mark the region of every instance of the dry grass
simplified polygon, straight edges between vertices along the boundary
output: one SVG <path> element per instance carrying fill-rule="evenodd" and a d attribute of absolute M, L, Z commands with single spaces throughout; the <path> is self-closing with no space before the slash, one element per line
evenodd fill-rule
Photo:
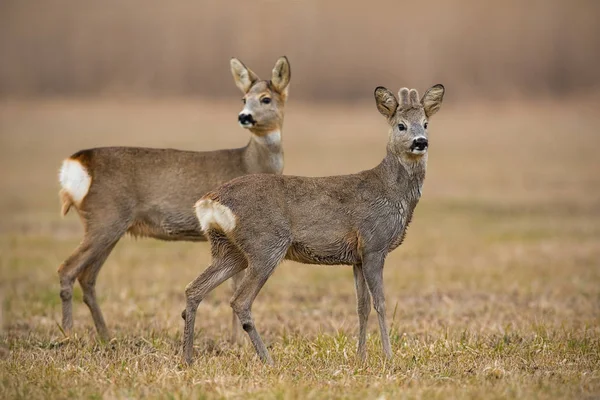
<path fill-rule="evenodd" d="M 357 322 L 351 268 L 282 264 L 259 296 L 254 307 L 257 326 L 270 346 L 276 365 L 273 369 L 259 364 L 250 345 L 231 347 L 225 340 L 230 330 L 229 287 L 220 287 L 201 304 L 198 311 L 195 364 L 189 369 L 179 364 L 183 287 L 210 262 L 206 244 L 122 240 L 100 274 L 98 289 L 102 308 L 115 338 L 109 344 L 96 341 L 91 318 L 76 288 L 74 315 L 76 336 L 65 342 L 59 328 L 60 302 L 56 268 L 81 239 L 77 216 L 59 219 L 56 173 L 61 158 L 82 147 L 117 144 L 207 149 L 244 144 L 247 135 L 235 125 L 238 103 L 170 102 L 55 101 L 51 102 L 7 102 L 0 104 L 0 279 L 3 293 L 4 329 L 0 339 L 0 398 L 99 398 L 148 397 L 367 398 L 592 398 L 600 395 L 600 172 L 597 102 L 559 104 L 548 102 L 446 107 L 431 125 L 432 148 L 425 191 L 404 245 L 389 256 L 384 273 L 395 357 L 391 363 L 382 362 L 376 320 L 372 313 L 368 363 L 362 367 L 355 360 Z M 285 126 L 286 173 L 316 175 L 346 173 L 373 166 L 383 155 L 386 125 L 372 105 L 313 107 L 291 102 Z"/>

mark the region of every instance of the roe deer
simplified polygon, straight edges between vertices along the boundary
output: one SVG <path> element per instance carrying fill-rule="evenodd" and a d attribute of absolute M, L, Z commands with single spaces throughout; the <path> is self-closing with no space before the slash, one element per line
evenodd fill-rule
<path fill-rule="evenodd" d="M 352 175 L 315 178 L 258 174 L 237 178 L 206 194 L 195 205 L 196 215 L 211 244 L 212 261 L 209 267 L 185 288 L 186 308 L 181 315 L 185 321 L 183 341 L 183 359 L 188 363 L 192 362 L 195 315 L 199 304 L 208 292 L 233 275 L 245 269 L 245 275 L 231 299 L 231 304 L 261 359 L 270 364 L 272 360 L 254 324 L 251 312 L 253 301 L 278 264 L 284 259 L 310 264 L 338 264 L 353 265 L 358 304 L 359 326 L 358 355 L 362 361 L 366 356 L 366 329 L 370 308 L 370 294 L 378 314 L 383 350 L 387 359 L 392 356 L 386 324 L 383 278 L 384 261 L 388 253 L 401 244 L 415 207 L 420 197 L 426 169 L 428 141 L 427 132 L 428 119 L 440 109 L 445 87 L 436 84 L 419 100 L 417 90 L 404 88 L 399 91 L 399 103 L 390 91 L 382 87 L 375 88 L 376 107 L 387 119 L 390 127 L 386 158 L 375 168 Z"/>
<path fill-rule="evenodd" d="M 236 84 L 243 93 L 244 108 L 238 117 L 239 124 L 251 132 L 249 144 L 241 148 L 204 152 L 128 147 L 112 147 L 88 149 L 77 152 L 63 162 L 59 176 L 61 186 L 62 214 L 66 214 L 72 206 L 76 208 L 84 226 L 84 237 L 78 248 L 58 269 L 61 287 L 60 296 L 62 300 L 62 327 L 68 334 L 72 328 L 72 292 L 74 281 L 77 277 L 83 291 L 83 299 L 91 312 L 98 334 L 105 340 L 109 335 L 104 319 L 96 299 L 95 284 L 100 269 L 119 239 L 126 233 L 140 237 L 150 237 L 163 240 L 194 241 L 207 240 L 194 214 L 193 205 L 202 195 L 233 178 L 252 173 L 264 173 L 281 174 L 283 169 L 283 156 L 281 134 L 290 78 L 290 66 L 286 56 L 277 59 L 270 81 L 260 80 L 256 74 L 234 57 L 229 63 Z M 234 313 L 233 317 L 234 341 L 239 323 Z"/>

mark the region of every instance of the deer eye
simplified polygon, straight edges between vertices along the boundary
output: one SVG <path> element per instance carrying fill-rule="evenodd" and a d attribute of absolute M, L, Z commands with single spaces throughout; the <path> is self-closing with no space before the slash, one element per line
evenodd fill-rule
<path fill-rule="evenodd" d="M 266 104 L 270 104 L 271 102 L 271 98 L 267 97 L 265 97 L 261 99 L 261 103 Z"/>
<path fill-rule="evenodd" d="M 401 131 L 405 131 L 407 128 L 405 124 L 404 123 L 400 123 L 398 126 L 398 129 Z"/>
<path fill-rule="evenodd" d="M 424 126 L 424 129 L 427 129 L 428 127 L 428 122 L 425 122 L 423 126 Z"/>
<path fill-rule="evenodd" d="M 242 98 L 241 101 L 242 99 L 243 104 L 246 104 L 246 98 Z"/>

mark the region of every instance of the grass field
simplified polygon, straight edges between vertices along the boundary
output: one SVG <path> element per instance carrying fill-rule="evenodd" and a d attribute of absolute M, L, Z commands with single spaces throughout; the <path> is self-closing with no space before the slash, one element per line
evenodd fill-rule
<path fill-rule="evenodd" d="M 600 393 L 600 117 L 597 100 L 578 99 L 565 103 L 546 101 L 510 103 L 445 105 L 430 125 L 430 158 L 424 193 L 403 246 L 389 256 L 384 273 L 394 359 L 389 363 L 382 360 L 375 313 L 371 313 L 368 362 L 362 366 L 355 358 L 357 320 L 351 268 L 306 266 L 288 262 L 279 267 L 253 305 L 256 325 L 268 344 L 276 366 L 262 366 L 250 345 L 234 346 L 227 343 L 230 328 L 229 285 L 220 286 L 200 305 L 196 325 L 196 362 L 189 368 L 179 364 L 184 286 L 209 264 L 208 245 L 123 239 L 109 258 L 98 280 L 99 300 L 114 339 L 105 344 L 96 339 L 91 318 L 77 286 L 74 299 L 75 335 L 66 341 L 59 328 L 60 302 L 56 269 L 80 241 L 82 231 L 75 213 L 62 220 L 59 215 L 57 172 L 61 159 L 81 148 L 105 145 L 137 145 L 201 150 L 244 145 L 248 135 L 235 122 L 241 104 L 234 101 L 216 103 L 186 100 L 143 101 L 71 100 L 0 102 L 0 280 L 3 305 L 0 344 L 0 398 L 247 398 L 505 398 L 597 398 Z M 348 106 L 297 104 L 292 100 L 288 107 L 284 135 L 286 173 L 316 176 L 354 172 L 374 166 L 384 155 L 386 124 L 371 103 Z"/>

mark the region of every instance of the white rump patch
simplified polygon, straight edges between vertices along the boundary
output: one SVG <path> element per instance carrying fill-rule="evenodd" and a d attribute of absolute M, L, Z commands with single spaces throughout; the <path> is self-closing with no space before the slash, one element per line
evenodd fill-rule
<path fill-rule="evenodd" d="M 59 173 L 59 181 L 63 189 L 68 193 L 74 203 L 79 204 L 84 199 L 88 192 L 91 184 L 91 178 L 84 166 L 79 161 L 70 159 L 64 160 Z"/>
<path fill-rule="evenodd" d="M 217 227 L 227 233 L 232 231 L 236 225 L 236 220 L 235 216 L 229 208 L 219 203 L 219 202 L 208 199 L 200 199 L 195 205 L 195 212 L 201 227 L 204 232 L 208 231 L 212 227 Z"/>

